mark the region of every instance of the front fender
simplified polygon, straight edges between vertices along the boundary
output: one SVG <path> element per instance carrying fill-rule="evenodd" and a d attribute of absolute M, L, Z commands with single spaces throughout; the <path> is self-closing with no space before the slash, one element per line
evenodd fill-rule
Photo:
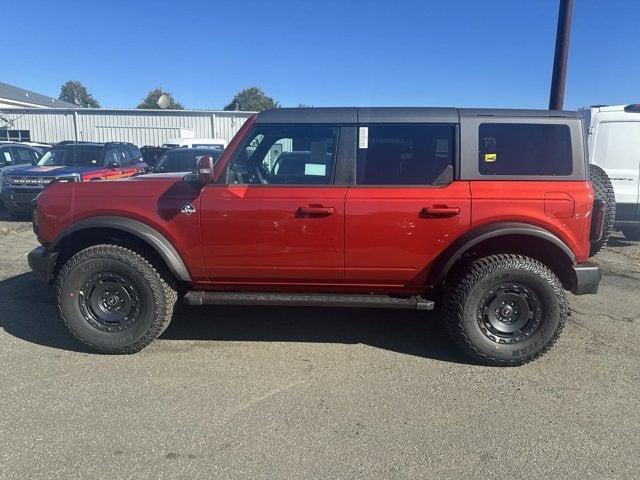
<path fill-rule="evenodd" d="M 98 216 L 80 220 L 66 227 L 60 233 L 51 243 L 49 247 L 50 250 L 55 250 L 65 238 L 74 233 L 84 230 L 95 228 L 106 228 L 123 231 L 133 235 L 139 238 L 154 249 L 166 263 L 170 271 L 174 274 L 177 279 L 187 282 L 191 282 L 191 277 L 187 268 L 179 253 L 167 238 L 155 229 L 144 223 L 127 217 L 115 216 Z"/>

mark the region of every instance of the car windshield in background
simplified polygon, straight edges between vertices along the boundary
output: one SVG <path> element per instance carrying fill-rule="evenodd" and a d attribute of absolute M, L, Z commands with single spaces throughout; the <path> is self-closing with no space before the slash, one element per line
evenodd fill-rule
<path fill-rule="evenodd" d="M 66 147 L 64 148 L 55 148 L 45 153 L 38 163 L 38 166 L 57 166 L 80 167 L 95 167 L 100 165 L 103 151 L 101 147 L 74 147 L 72 148 Z"/>
<path fill-rule="evenodd" d="M 193 172 L 197 161 L 204 156 L 211 156 L 216 162 L 223 151 L 219 149 L 210 149 L 198 148 L 196 149 L 186 149 L 172 150 L 165 153 L 160 159 L 152 171 L 155 173 L 185 172 Z"/>
<path fill-rule="evenodd" d="M 220 144 L 195 144 L 195 142 L 192 146 L 192 148 L 207 148 L 224 149 L 224 145 Z"/>

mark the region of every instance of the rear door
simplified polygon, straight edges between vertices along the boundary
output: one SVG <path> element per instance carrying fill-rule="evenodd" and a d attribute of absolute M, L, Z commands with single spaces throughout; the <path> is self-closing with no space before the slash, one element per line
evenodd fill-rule
<path fill-rule="evenodd" d="M 640 122 L 626 121 L 597 121 L 594 133 L 593 154 L 593 162 L 605 169 L 613 184 L 616 198 L 617 207 L 616 220 L 636 220 L 640 190 Z"/>
<path fill-rule="evenodd" d="M 356 167 L 356 183 L 347 192 L 345 219 L 345 283 L 386 286 L 413 285 L 424 285 L 431 262 L 448 246 L 463 233 L 469 229 L 471 212 L 469 182 L 455 181 L 456 137 L 456 126 L 452 124 L 374 124 L 360 126 Z"/>

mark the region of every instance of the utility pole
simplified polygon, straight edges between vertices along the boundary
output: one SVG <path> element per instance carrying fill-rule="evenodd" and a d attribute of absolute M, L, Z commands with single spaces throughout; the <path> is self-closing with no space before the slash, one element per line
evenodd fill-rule
<path fill-rule="evenodd" d="M 549 104 L 549 110 L 562 110 L 563 106 L 569 45 L 573 4 L 573 0 L 560 0 L 556 38 L 553 70 Z"/>

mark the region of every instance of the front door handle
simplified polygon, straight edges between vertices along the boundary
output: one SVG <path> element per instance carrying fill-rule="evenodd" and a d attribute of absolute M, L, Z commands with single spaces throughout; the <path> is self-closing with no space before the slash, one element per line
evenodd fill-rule
<path fill-rule="evenodd" d="M 325 207 L 321 205 L 313 205 L 311 206 L 300 206 L 296 212 L 296 217 L 324 216 L 328 216 L 336 212 L 334 207 Z"/>
<path fill-rule="evenodd" d="M 435 218 L 450 217 L 454 216 L 459 215 L 460 211 L 460 207 L 449 207 L 445 205 L 443 206 L 437 205 L 439 206 L 425 207 L 421 210 L 420 215 L 421 218 Z"/>

